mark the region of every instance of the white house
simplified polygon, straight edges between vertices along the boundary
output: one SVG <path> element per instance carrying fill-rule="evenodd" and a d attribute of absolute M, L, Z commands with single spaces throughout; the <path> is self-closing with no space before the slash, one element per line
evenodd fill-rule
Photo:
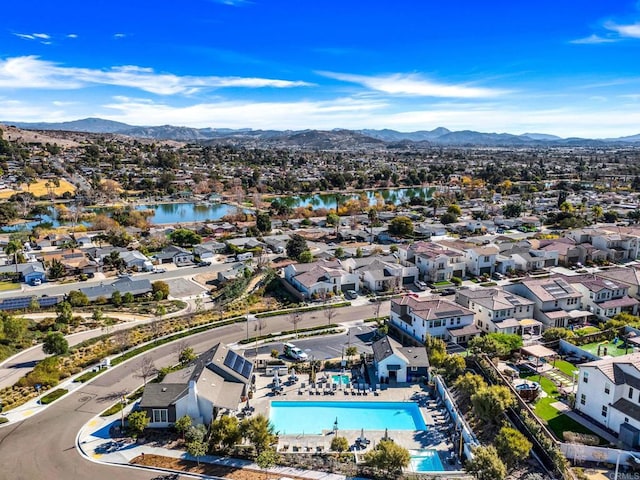
<path fill-rule="evenodd" d="M 494 245 L 488 245 L 484 246 L 465 249 L 464 256 L 466 263 L 466 267 L 468 272 L 474 275 L 492 275 L 495 271 L 496 258 L 499 253 L 499 248 Z"/>
<path fill-rule="evenodd" d="M 569 324 L 582 322 L 591 313 L 580 311 L 582 295 L 561 277 L 548 277 L 541 279 L 526 279 L 519 283 L 503 286 L 505 290 L 533 301 L 535 306 L 533 318 L 544 324 L 545 328 L 558 327 L 568 328 Z"/>
<path fill-rule="evenodd" d="M 475 312 L 475 323 L 483 331 L 489 333 L 496 333 L 519 334 L 526 333 L 537 335 L 541 334 L 541 322 L 531 323 L 534 311 L 534 301 L 496 288 L 483 288 L 475 289 L 460 290 L 456 292 L 456 302 L 461 305 Z M 528 320 L 526 323 L 521 320 Z"/>
<path fill-rule="evenodd" d="M 372 346 L 374 361 L 379 382 L 381 383 L 387 379 L 401 383 L 413 381 L 423 377 L 427 377 L 429 364 L 425 346 L 419 347 L 403 347 L 400 343 L 385 335 L 384 337 L 374 342 Z"/>
<path fill-rule="evenodd" d="M 582 303 L 583 307 L 591 312 L 600 320 L 605 321 L 618 314 L 623 312 L 637 315 L 640 302 L 636 299 L 629 296 L 628 293 L 629 287 L 613 280 L 604 279 L 590 275 L 585 277 L 577 277 L 575 281 L 570 277 L 566 277 L 567 281 L 577 290 L 582 294 Z"/>
<path fill-rule="evenodd" d="M 294 288 L 303 294 L 306 298 L 317 297 L 322 297 L 328 294 L 340 294 L 348 290 L 360 290 L 360 280 L 358 274 L 349 272 L 345 270 L 338 260 L 324 261 L 320 261 L 304 264 L 292 264 L 287 266 L 284 270 L 285 280 L 289 282 Z"/>
<path fill-rule="evenodd" d="M 466 264 L 462 253 L 442 247 L 436 243 L 426 242 L 417 242 L 406 247 L 400 247 L 399 252 L 400 260 L 406 264 L 413 263 L 418 268 L 421 278 L 428 282 L 448 281 L 455 276 L 461 278 L 465 275 Z"/>
<path fill-rule="evenodd" d="M 178 419 L 186 415 L 190 416 L 194 423 L 201 423 L 207 425 L 223 410 L 232 411 L 238 410 L 241 403 L 248 394 L 253 372 L 253 363 L 220 343 L 199 356 L 196 360 L 183 369 L 170 373 L 159 383 L 148 383 L 145 387 L 140 403 L 141 410 L 146 412 L 150 419 L 149 428 L 167 428 Z"/>
<path fill-rule="evenodd" d="M 640 380 L 640 353 L 631 354 L 599 360 L 580 365 L 575 403 L 575 409 L 605 427 L 617 433 L 622 441 L 632 448 L 638 447 L 640 435 Z"/>
<path fill-rule="evenodd" d="M 421 343 L 425 341 L 427 335 L 456 343 L 466 343 L 471 337 L 480 333 L 474 323 L 474 312 L 457 304 L 438 297 L 429 297 L 417 298 L 407 295 L 400 298 L 391 299 L 390 322 L 404 333 Z M 464 329 L 464 334 L 460 335 L 459 329 Z"/>

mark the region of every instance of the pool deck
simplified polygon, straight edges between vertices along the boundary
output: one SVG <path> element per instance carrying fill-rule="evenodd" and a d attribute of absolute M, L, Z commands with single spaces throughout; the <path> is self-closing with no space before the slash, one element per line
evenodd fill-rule
<path fill-rule="evenodd" d="M 417 402 L 427 427 L 427 431 L 389 430 L 387 435 L 401 446 L 411 450 L 430 449 L 438 451 L 445 471 L 453 471 L 462 469 L 459 463 L 450 464 L 447 460 L 454 449 L 452 434 L 453 429 L 447 413 L 443 406 L 422 386 L 414 384 L 401 384 L 383 389 L 375 396 L 371 391 L 366 395 L 353 395 L 350 388 L 348 393 L 338 389 L 334 394 L 309 395 L 309 388 L 300 393 L 301 383 L 307 383 L 308 374 L 299 374 L 299 380 L 294 383 L 287 382 L 287 377 L 281 377 L 282 392 L 278 395 L 274 395 L 271 388 L 273 377 L 258 373 L 256 380 L 256 390 L 250 404 L 254 409 L 254 413 L 262 413 L 269 417 L 271 401 L 314 402 L 332 402 L 347 401 L 370 402 Z M 284 453 L 329 451 L 334 434 L 333 430 L 327 430 L 320 434 L 295 434 L 279 435 L 278 451 Z M 338 435 L 347 438 L 352 451 L 358 454 L 372 449 L 386 435 L 384 430 L 369 430 L 363 425 L 364 435 L 370 442 L 366 448 L 356 448 L 356 441 L 361 435 L 361 430 L 339 430 Z"/>

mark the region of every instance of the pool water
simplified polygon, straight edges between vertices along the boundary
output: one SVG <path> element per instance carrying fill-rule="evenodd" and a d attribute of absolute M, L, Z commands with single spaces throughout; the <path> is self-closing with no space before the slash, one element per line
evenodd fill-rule
<path fill-rule="evenodd" d="M 283 434 L 298 434 L 302 433 L 317 434 L 332 430 L 337 418 L 339 430 L 395 430 L 422 431 L 427 429 L 424 420 L 417 404 L 410 402 L 320 402 L 306 401 L 298 402 L 272 401 L 270 411 L 270 421 L 275 426 L 275 430 Z"/>
<path fill-rule="evenodd" d="M 336 383 L 336 384 L 340 383 L 343 385 L 349 385 L 350 383 L 350 379 L 348 375 L 332 375 L 331 378 L 332 383 Z"/>
<path fill-rule="evenodd" d="M 419 450 L 417 451 L 411 451 L 410 470 L 416 472 L 425 472 L 444 471 L 444 467 L 440 458 L 436 450 Z"/>

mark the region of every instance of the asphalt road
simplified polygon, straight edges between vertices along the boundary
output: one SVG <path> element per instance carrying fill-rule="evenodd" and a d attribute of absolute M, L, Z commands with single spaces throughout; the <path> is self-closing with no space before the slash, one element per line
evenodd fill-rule
<path fill-rule="evenodd" d="M 72 394 L 60 400 L 41 413 L 18 423 L 13 423 L 0 428 L 0 480 L 33 480 L 37 479 L 74 480 L 151 480 L 157 473 L 96 464 L 87 460 L 76 451 L 75 440 L 77 433 L 86 422 L 112 404 L 122 393 L 134 391 L 142 382 L 137 371 L 141 361 L 141 357 L 113 368 L 91 383 L 80 388 Z M 203 352 L 217 342 L 232 343 L 246 337 L 246 324 L 234 324 L 199 334 L 187 339 L 188 344 L 198 352 Z M 358 320 L 374 316 L 373 305 L 339 309 L 333 323 Z M 176 362 L 175 345 L 169 344 L 144 354 L 152 359 L 158 369 Z M 262 333 L 278 332 L 292 327 L 287 316 L 267 318 Z M 318 311 L 301 315 L 300 328 L 324 324 L 326 320 Z M 388 314 L 389 302 L 384 302 L 380 315 Z"/>

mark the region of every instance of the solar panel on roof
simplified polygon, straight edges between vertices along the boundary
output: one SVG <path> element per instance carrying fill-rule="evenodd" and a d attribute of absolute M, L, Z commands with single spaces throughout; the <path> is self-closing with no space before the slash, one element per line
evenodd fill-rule
<path fill-rule="evenodd" d="M 241 373 L 243 376 L 244 377 L 248 379 L 250 375 L 252 370 L 252 366 L 251 362 L 246 361 Z"/>
<path fill-rule="evenodd" d="M 241 356 L 230 350 L 229 349 L 226 356 L 224 361 L 224 365 L 231 369 L 235 372 L 239 374 L 248 379 L 251 373 L 252 367 L 252 363 Z"/>
<path fill-rule="evenodd" d="M 229 350 L 226 356 L 224 361 L 224 365 L 230 368 L 232 368 L 236 355 L 234 351 Z"/>

